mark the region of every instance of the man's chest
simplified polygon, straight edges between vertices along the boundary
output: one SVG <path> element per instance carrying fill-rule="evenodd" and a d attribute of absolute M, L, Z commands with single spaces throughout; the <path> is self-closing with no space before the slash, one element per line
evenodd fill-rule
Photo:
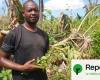
<path fill-rule="evenodd" d="M 40 48 L 45 48 L 46 44 L 45 38 L 42 36 L 38 34 L 34 33 L 35 34 L 23 34 L 21 40 L 21 42 L 20 46 L 25 49 L 33 47 L 32 48 L 42 49 Z"/>

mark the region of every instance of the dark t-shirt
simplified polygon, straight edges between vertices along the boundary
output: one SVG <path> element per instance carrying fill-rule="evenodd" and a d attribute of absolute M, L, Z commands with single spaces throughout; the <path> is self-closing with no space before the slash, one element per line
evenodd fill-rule
<path fill-rule="evenodd" d="M 14 61 L 19 64 L 23 64 L 28 61 L 32 59 L 36 59 L 42 57 L 47 51 L 49 47 L 49 43 L 48 36 L 45 32 L 38 28 L 37 27 L 37 31 L 36 32 L 32 32 L 28 30 L 24 27 L 21 25 L 11 31 L 5 38 L 5 39 L 1 47 L 1 49 L 7 53 L 11 52 L 12 54 L 13 52 L 14 57 Z M 42 77 L 39 78 L 39 74 L 40 76 L 46 76 L 46 75 L 45 71 L 41 70 L 35 70 L 37 71 L 29 72 L 29 73 L 28 77 L 29 76 L 31 72 L 31 76 L 33 77 L 36 77 L 36 73 L 38 78 L 38 79 L 43 80 L 40 78 Z M 23 72 L 16 71 L 13 70 L 13 75 L 19 75 Z M 37 80 L 37 79 L 33 79 L 36 80 Z M 44 80 L 46 79 L 42 79 Z"/>

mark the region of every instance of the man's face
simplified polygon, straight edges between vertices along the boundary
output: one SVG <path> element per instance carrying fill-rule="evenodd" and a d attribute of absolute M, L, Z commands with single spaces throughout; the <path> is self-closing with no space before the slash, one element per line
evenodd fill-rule
<path fill-rule="evenodd" d="M 38 7 L 35 3 L 31 2 L 28 2 L 24 7 L 23 15 L 25 19 L 28 23 L 37 23 L 39 18 L 39 12 Z"/>

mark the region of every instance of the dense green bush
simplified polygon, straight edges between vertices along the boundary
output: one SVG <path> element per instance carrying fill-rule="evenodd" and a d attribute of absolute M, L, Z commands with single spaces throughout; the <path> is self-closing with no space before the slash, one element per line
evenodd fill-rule
<path fill-rule="evenodd" d="M 93 50 L 92 54 L 93 52 L 93 57 L 97 59 L 98 58 L 100 58 L 100 32 L 94 32 L 92 35 L 92 52 Z"/>

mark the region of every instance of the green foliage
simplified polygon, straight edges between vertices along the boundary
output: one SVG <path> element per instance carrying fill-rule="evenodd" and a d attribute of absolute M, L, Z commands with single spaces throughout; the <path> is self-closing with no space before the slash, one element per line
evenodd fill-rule
<path fill-rule="evenodd" d="M 57 43 L 57 39 L 56 41 L 54 37 L 52 34 L 49 34 L 49 38 L 50 44 L 54 44 Z"/>
<path fill-rule="evenodd" d="M 71 74 L 70 67 L 71 69 L 71 60 L 74 59 L 81 59 L 86 58 L 84 59 L 91 58 L 92 55 L 92 58 L 100 58 L 99 55 L 100 57 L 100 32 L 94 32 L 96 33 L 92 34 L 92 47 L 91 54 L 87 53 L 86 54 L 84 53 L 79 52 L 75 47 L 76 46 L 73 46 L 71 42 L 58 46 L 54 47 L 50 47 L 50 49 L 46 55 L 39 59 L 38 58 L 36 63 L 42 68 L 47 70 L 48 74 L 49 80 L 70 80 Z M 61 41 L 69 36 L 70 32 L 71 31 L 67 29 L 67 30 L 62 31 L 62 27 L 61 27 L 59 22 L 59 18 L 53 18 L 55 17 L 48 19 L 46 17 L 42 24 L 42 29 L 48 33 L 50 42 L 50 46 L 55 44 L 59 42 L 60 41 Z M 80 19 L 76 18 L 75 19 L 71 18 L 71 20 L 72 22 L 69 21 L 68 24 L 70 24 L 71 29 L 76 28 L 76 30 L 79 26 L 79 30 L 82 32 L 85 32 L 96 20 L 100 18 L 99 16 L 95 16 L 88 14 L 86 16 Z M 99 31 L 100 30 L 99 25 L 100 27 L 100 22 L 99 22 L 95 24 L 95 27 L 91 27 L 93 28 L 88 32 L 89 36 L 92 32 L 96 31 Z M 5 71 L 3 71 L 0 75 L 2 78 L 6 78 L 5 80 L 9 80 L 7 78 L 8 78 L 7 76 L 12 73 L 10 73 Z M 52 15 L 52 12 L 51 11 L 47 11 L 51 18 Z M 17 5 L 18 10 L 16 11 L 19 11 L 18 15 L 20 15 L 20 8 Z M 92 9 L 92 11 L 91 12 L 88 13 L 91 13 L 94 9 L 98 8 L 97 7 L 96 5 L 96 8 Z M 40 25 L 41 28 L 40 22 L 38 25 Z M 22 16 L 18 16 L 20 17 Z"/>
<path fill-rule="evenodd" d="M 0 20 L 0 29 L 8 29 L 9 21 L 9 17 L 7 16 L 2 16 Z"/>
<path fill-rule="evenodd" d="M 51 73 L 51 75 L 49 72 L 48 76 L 49 74 L 49 80 L 67 80 L 67 74 L 66 76 L 67 72 L 66 67 L 67 69 L 66 65 L 67 61 L 66 62 L 67 58 L 68 47 L 64 46 L 58 46 L 60 47 L 55 47 L 50 49 L 48 53 L 40 59 L 37 60 L 37 64 L 48 71 L 49 69 Z M 62 68 L 61 66 L 62 64 Z"/>
<path fill-rule="evenodd" d="M 5 80 L 11 80 L 12 76 L 11 78 L 11 70 L 2 70 L 0 74 L 0 79 Z"/>
<path fill-rule="evenodd" d="M 92 38 L 93 42 L 92 40 L 92 47 L 93 51 L 94 55 L 93 53 L 94 58 L 100 58 L 100 32 L 95 32 L 92 34 Z"/>
<path fill-rule="evenodd" d="M 15 10 L 16 8 L 15 12 L 18 19 L 19 24 L 20 23 L 23 23 L 24 22 L 24 18 L 22 14 L 22 6 L 19 0 L 12 0 L 15 6 Z"/>

